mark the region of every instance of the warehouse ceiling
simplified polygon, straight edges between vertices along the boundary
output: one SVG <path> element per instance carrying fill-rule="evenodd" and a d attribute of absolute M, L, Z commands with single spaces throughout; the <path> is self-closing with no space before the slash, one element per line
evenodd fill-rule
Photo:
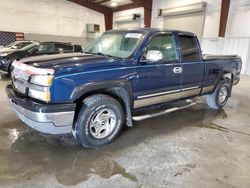
<path fill-rule="evenodd" d="M 136 0 L 132 1 L 134 0 L 93 0 L 93 2 L 98 4 L 112 8 L 113 8 L 124 5 L 130 4 L 134 2 Z"/>
<path fill-rule="evenodd" d="M 113 12 L 115 12 L 132 9 L 136 8 L 143 7 L 145 11 L 144 15 L 145 15 L 144 21 L 145 23 L 145 27 L 150 27 L 151 23 L 151 22 L 152 0 L 67 0 L 69 1 L 85 7 L 91 9 L 100 13 L 104 14 L 105 22 L 105 26 L 106 30 L 108 30 L 112 29 L 113 23 Z"/>
<path fill-rule="evenodd" d="M 152 8 L 152 0 L 67 0 L 70 1 L 88 8 L 104 14 L 114 12 L 131 9 L 141 7 L 146 7 L 151 10 Z"/>

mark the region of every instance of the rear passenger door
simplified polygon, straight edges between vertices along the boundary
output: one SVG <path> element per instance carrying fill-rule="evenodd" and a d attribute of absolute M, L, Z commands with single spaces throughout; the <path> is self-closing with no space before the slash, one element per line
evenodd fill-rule
<path fill-rule="evenodd" d="M 204 68 L 204 64 L 201 57 L 200 51 L 200 47 L 198 41 L 198 40 L 195 36 L 191 35 L 183 34 L 179 34 L 179 41 L 181 56 L 182 72 L 181 87 L 182 91 L 181 96 L 183 98 L 199 94 L 201 90 L 203 81 Z"/>

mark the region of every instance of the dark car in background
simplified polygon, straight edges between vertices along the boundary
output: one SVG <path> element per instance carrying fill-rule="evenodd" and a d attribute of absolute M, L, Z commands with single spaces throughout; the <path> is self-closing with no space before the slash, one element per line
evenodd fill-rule
<path fill-rule="evenodd" d="M 32 43 L 20 49 L 11 49 L 7 51 L 1 52 L 0 53 L 0 70 L 4 71 L 9 73 L 11 69 L 11 65 L 14 60 L 19 60 L 26 57 L 36 56 L 43 55 L 48 55 L 66 53 L 78 52 L 82 52 L 82 49 L 80 45 L 72 45 L 71 43 L 55 42 L 32 42 Z"/>
<path fill-rule="evenodd" d="M 7 51 L 13 50 L 20 49 L 24 47 L 33 43 L 34 43 L 34 41 L 30 41 L 26 40 L 24 41 L 16 41 L 9 44 L 5 46 L 1 46 L 0 49 L 0 53 Z"/>

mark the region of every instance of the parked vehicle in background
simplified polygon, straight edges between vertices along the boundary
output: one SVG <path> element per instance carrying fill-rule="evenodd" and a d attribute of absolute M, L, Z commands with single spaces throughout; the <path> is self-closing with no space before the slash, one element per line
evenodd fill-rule
<path fill-rule="evenodd" d="M 0 47 L 0 53 L 2 52 L 14 50 L 23 48 L 24 47 L 33 43 L 35 41 L 16 41 L 14 42 L 13 42 L 5 46 Z"/>
<path fill-rule="evenodd" d="M 18 49 L 13 49 L 8 51 L 0 52 L 0 70 L 7 72 L 10 72 L 11 68 L 11 65 L 14 60 L 19 60 L 25 57 L 37 56 L 42 55 L 48 55 L 64 53 L 81 52 L 82 52 L 82 49 L 80 45 L 73 45 L 69 43 L 55 42 L 32 42 L 32 43 L 22 48 Z"/>
<path fill-rule="evenodd" d="M 12 74 L 12 85 L 8 85 L 6 89 L 12 109 L 27 125 L 43 133 L 56 134 L 65 134 L 73 132 L 74 137 L 86 148 L 98 148 L 113 141 L 118 135 L 124 124 L 130 127 L 133 125 L 132 120 L 142 120 L 196 104 L 191 99 L 197 96 L 207 95 L 207 102 L 210 107 L 216 109 L 222 109 L 231 95 L 233 85 L 239 83 L 242 62 L 239 56 L 216 56 L 210 55 L 202 56 L 198 38 L 192 33 L 187 32 L 151 29 L 141 29 L 139 30 L 119 30 L 109 31 L 104 34 L 85 49 L 85 54 L 76 53 L 55 55 L 42 57 L 33 57 L 14 62 Z M 160 111 L 148 112 L 153 107 L 160 107 Z M 168 103 L 169 108 L 161 110 Z"/>

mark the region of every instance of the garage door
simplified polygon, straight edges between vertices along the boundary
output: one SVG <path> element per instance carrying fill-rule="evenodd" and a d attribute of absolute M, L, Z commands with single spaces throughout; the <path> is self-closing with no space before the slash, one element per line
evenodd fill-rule
<path fill-rule="evenodd" d="M 183 16 L 184 15 L 176 16 L 165 17 L 164 22 L 164 29 L 173 29 L 185 31 L 189 31 L 194 33 L 200 38 L 202 37 L 203 29 L 203 13 L 192 13 L 194 14 L 190 14 Z"/>
<path fill-rule="evenodd" d="M 205 8 L 206 4 L 202 3 L 197 3 L 199 4 L 194 4 L 186 6 L 171 8 L 163 10 L 162 15 L 164 18 L 164 23 L 163 25 L 164 29 L 174 29 L 178 30 L 189 31 L 195 33 L 201 40 L 203 32 L 204 20 Z"/>
<path fill-rule="evenodd" d="M 137 29 L 142 27 L 141 24 L 140 20 L 135 20 L 137 21 L 123 22 L 116 22 L 117 25 L 116 26 L 117 29 Z"/>

